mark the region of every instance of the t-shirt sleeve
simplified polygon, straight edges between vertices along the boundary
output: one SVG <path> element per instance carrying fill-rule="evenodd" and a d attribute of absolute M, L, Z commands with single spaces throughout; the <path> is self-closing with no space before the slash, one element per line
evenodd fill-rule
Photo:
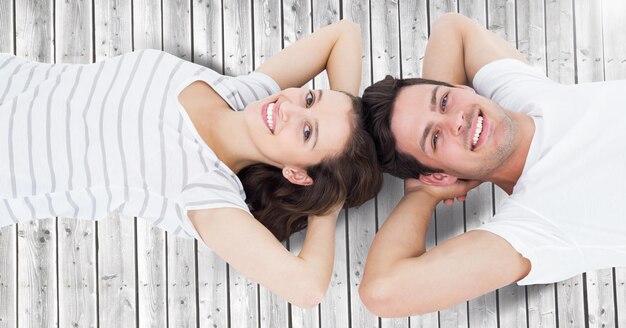
<path fill-rule="evenodd" d="M 569 239 L 555 226 L 545 219 L 540 217 L 532 211 L 508 199 L 502 205 L 491 221 L 476 229 L 493 233 L 503 238 L 519 253 L 531 262 L 531 269 L 528 275 L 516 283 L 519 285 L 551 283 L 564 280 L 582 272 L 580 255 L 573 241 Z"/>
<path fill-rule="evenodd" d="M 280 88 L 274 80 L 266 74 L 258 72 L 253 72 L 249 74 L 235 77 L 223 76 L 210 83 L 214 90 L 235 110 L 240 111 L 244 109 L 249 104 L 269 96 L 280 91 Z"/>
<path fill-rule="evenodd" d="M 476 74 L 472 82 L 474 88 L 478 94 L 493 100 L 500 105 L 507 109 L 524 113 L 525 105 L 536 96 L 544 92 L 548 86 L 554 86 L 559 84 L 548 79 L 544 72 L 537 68 L 517 60 L 508 58 L 494 61 L 482 67 Z"/>
<path fill-rule="evenodd" d="M 245 201 L 245 194 L 238 179 L 235 175 L 227 173 L 222 170 L 215 168 L 195 178 L 182 189 L 182 205 L 187 210 L 192 210 L 222 208 L 236 208 L 241 209 L 249 213 L 249 209 Z"/>

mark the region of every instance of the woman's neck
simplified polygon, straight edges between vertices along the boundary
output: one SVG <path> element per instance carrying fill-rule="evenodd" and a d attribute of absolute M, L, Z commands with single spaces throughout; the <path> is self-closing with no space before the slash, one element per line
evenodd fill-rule
<path fill-rule="evenodd" d="M 248 136 L 243 115 L 232 110 L 228 105 L 212 88 L 202 81 L 196 81 L 184 89 L 179 96 L 179 101 L 186 111 L 203 141 L 208 145 L 221 161 L 236 173 L 247 166 L 256 163 L 253 156 L 255 152 Z"/>

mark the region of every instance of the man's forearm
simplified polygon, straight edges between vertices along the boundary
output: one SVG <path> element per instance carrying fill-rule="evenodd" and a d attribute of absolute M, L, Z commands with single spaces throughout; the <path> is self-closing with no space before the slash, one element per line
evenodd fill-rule
<path fill-rule="evenodd" d="M 378 232 L 371 247 L 367 262 L 366 271 L 374 274 L 378 270 L 385 270 L 391 267 L 397 261 L 422 255 L 425 251 L 425 236 L 427 232 L 430 219 L 438 201 L 433 198 L 424 192 L 418 191 L 414 191 L 405 195 Z"/>

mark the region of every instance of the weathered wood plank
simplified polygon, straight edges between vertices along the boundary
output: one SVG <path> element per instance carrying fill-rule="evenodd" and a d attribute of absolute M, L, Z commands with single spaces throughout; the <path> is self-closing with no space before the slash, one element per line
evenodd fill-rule
<path fill-rule="evenodd" d="M 98 252 L 97 256 L 98 270 L 99 324 L 104 327 L 136 327 L 136 314 L 137 310 L 135 268 L 136 259 L 135 240 L 135 230 L 133 218 L 124 216 L 117 213 L 113 213 L 105 219 L 99 221 L 97 226 L 98 232 Z"/>
<path fill-rule="evenodd" d="M 226 262 L 214 253 L 199 251 L 197 255 L 198 277 L 198 305 L 199 327 L 227 327 L 229 323 L 228 275 Z M 224 73 L 223 33 L 222 4 L 220 0 L 193 0 L 193 62 L 206 66 L 220 73 Z"/>
<path fill-rule="evenodd" d="M 428 37 L 429 26 L 428 13 L 428 0 L 421 0 L 419 1 L 407 1 L 399 3 L 399 22 L 401 62 L 401 77 L 406 78 L 420 77 L 421 73 L 424 54 Z M 439 327 L 439 317 L 438 312 L 433 312 L 428 314 L 413 316 L 409 318 L 410 327 Z M 434 216 L 430 220 L 428 232 L 426 236 L 426 248 L 429 249 L 435 246 L 435 227 Z"/>
<path fill-rule="evenodd" d="M 145 327 L 167 327 L 167 316 L 166 245 L 166 237 L 164 231 L 141 218 L 136 218 L 137 258 L 137 283 L 138 301 L 137 308 L 139 320 L 138 325 Z M 152 0 L 134 0 L 133 5 L 133 49 L 162 49 L 162 23 L 161 19 L 162 13 L 160 1 Z"/>
<path fill-rule="evenodd" d="M 57 281 L 57 252 L 56 245 L 57 239 L 55 219 L 43 219 L 30 221 L 18 225 L 18 243 L 17 247 L 19 256 L 18 263 L 18 309 L 18 327 L 54 327 L 58 326 Z"/>
<path fill-rule="evenodd" d="M 15 53 L 15 49 L 14 38 L 15 34 L 14 27 L 14 4 L 12 0 L 0 0 L 0 52 L 9 53 Z"/>
<path fill-rule="evenodd" d="M 63 268 L 58 271 L 59 291 L 59 326 L 92 327 L 97 326 L 97 317 L 96 250 L 96 221 L 69 219 L 58 219 L 58 254 L 59 268 Z M 92 25 L 92 17 L 91 2 L 80 0 L 71 2 L 56 2 L 55 21 L 56 57 L 56 62 L 71 63 L 91 63 L 93 58 Z M 69 180 L 68 185 L 73 185 Z"/>
<path fill-rule="evenodd" d="M 40 62 L 54 62 L 53 19 L 53 2 L 50 0 L 27 0 L 25 1 L 16 1 L 15 6 L 16 17 L 15 18 L 15 47 L 17 56 L 30 60 Z"/>
<path fill-rule="evenodd" d="M 17 258 L 16 225 L 14 225 L 0 228 L 0 318 L 0 328 L 5 328 L 14 327 L 17 321 Z"/>
<path fill-rule="evenodd" d="M 161 229 L 144 220 L 139 218 L 137 221 L 137 276 L 138 306 L 139 325 L 143 327 L 150 327 L 154 328 L 167 326 L 167 298 L 166 263 L 165 232 Z"/>
<path fill-rule="evenodd" d="M 247 74 L 254 69 L 252 41 L 252 21 L 253 9 L 250 1 L 241 1 L 237 3 L 223 2 L 223 11 L 224 26 L 229 28 L 224 28 L 224 54 L 225 74 L 233 76 Z M 248 279 L 232 268 L 229 268 L 230 312 L 230 322 L 232 327 L 259 327 L 259 308 L 258 285 Z"/>
<path fill-rule="evenodd" d="M 162 49 L 162 24 L 161 19 L 162 15 L 161 4 L 161 0 L 135 0 L 132 2 L 133 6 L 133 50 L 144 49 Z"/>
<path fill-rule="evenodd" d="M 198 64 L 206 66 L 220 73 L 224 72 L 223 32 L 222 5 L 220 0 L 193 0 L 193 48 L 194 52 L 193 61 Z"/>
<path fill-rule="evenodd" d="M 282 15 L 283 19 L 282 34 L 282 39 L 283 47 L 286 47 L 306 36 L 312 33 L 313 25 L 313 16 L 317 14 L 313 12 L 311 1 L 303 0 L 291 0 L 289 1 L 282 1 Z M 303 309 L 293 305 L 289 305 L 290 327 L 320 327 L 320 309 L 326 302 L 319 306 L 311 309 Z M 290 236 L 289 243 L 289 248 L 292 253 L 296 254 L 300 253 L 306 234 L 305 230 Z M 310 88 L 327 88 L 327 81 L 323 79 L 317 78 L 316 82 L 310 81 L 303 87 Z M 337 249 L 344 249 L 343 253 L 345 259 L 345 233 L 344 238 L 335 241 L 335 253 L 337 253 Z M 329 289 L 327 293 L 326 300 L 330 299 L 328 295 L 333 293 L 333 281 L 331 281 Z M 335 259 L 334 270 L 337 270 L 337 259 Z M 343 213 L 341 213 L 338 220 L 341 220 Z M 319 75 L 326 75 L 324 73 Z"/>
<path fill-rule="evenodd" d="M 474 229 L 490 221 L 493 215 L 492 183 L 485 183 L 469 192 L 465 202 L 465 222 L 467 231 Z M 468 302 L 469 327 L 497 327 L 498 322 L 497 311 L 496 290 L 485 295 L 473 299 Z M 486 2 L 481 0 L 475 1 L 465 1 L 459 3 L 459 12 L 464 15 L 473 19 L 481 25 L 486 27 Z"/>
<path fill-rule="evenodd" d="M 384 78 L 388 74 L 395 76 L 400 76 L 401 72 L 400 67 L 400 40 L 398 3 L 393 1 L 378 0 L 370 2 L 371 12 L 371 40 L 372 82 L 377 81 Z M 403 180 L 385 174 L 383 187 L 376 198 L 377 205 L 376 209 L 377 225 L 377 230 L 381 227 L 384 222 L 403 195 Z M 401 318 L 393 319 L 383 318 L 381 321 L 381 327 L 408 327 L 409 321 L 407 318 Z"/>
<path fill-rule="evenodd" d="M 120 55 L 132 51 L 132 40 L 131 11 L 130 2 L 121 0 L 104 0 L 94 2 L 94 15 L 95 43 L 96 61 Z"/>
<path fill-rule="evenodd" d="M 168 322 L 169 326 L 195 327 L 197 323 L 196 279 L 196 248 L 194 240 L 179 238 L 167 233 L 167 268 Z M 191 5 L 189 0 L 163 1 L 163 29 L 168 32 L 163 35 L 163 45 L 165 51 L 178 57 L 190 61 L 192 57 L 191 32 Z M 182 118 L 180 118 L 179 126 L 182 125 Z M 188 183 L 184 180 L 183 184 Z"/>
<path fill-rule="evenodd" d="M 17 321 L 17 258 L 16 225 L 9 226 L 0 228 L 0 328 L 5 328 L 14 327 Z M 14 19 L 13 12 L 13 1 L 9 0 L 0 0 L 0 52 L 11 53 L 15 53 L 14 37 L 15 33 L 13 26 Z"/>
<path fill-rule="evenodd" d="M 451 207 L 440 203 L 435 210 L 437 243 L 439 243 L 465 232 L 465 228 L 463 204 L 456 202 Z M 468 309 L 467 302 L 463 302 L 455 306 L 439 311 L 440 327 L 468 327 Z M 458 8 L 458 4 L 456 0 L 432 0 L 429 13 L 431 28 L 434 21 L 442 15 L 449 12 L 457 12 Z"/>
<path fill-rule="evenodd" d="M 59 327 L 97 327 L 97 312 L 96 261 L 95 222 L 86 220 L 68 219 L 58 219 L 58 252 L 59 312 Z"/>
<path fill-rule="evenodd" d="M 277 18 L 282 16 L 282 10 L 280 0 L 264 0 L 255 2 L 253 7 L 254 63 L 255 69 L 259 66 L 273 55 L 282 49 L 282 26 Z M 289 307 L 287 302 L 276 295 L 263 286 L 259 286 L 259 305 L 260 327 L 287 327 L 289 324 Z"/>
<path fill-rule="evenodd" d="M 17 226 L 17 252 L 20 256 L 17 262 L 17 292 L 18 296 L 17 311 L 17 325 L 23 327 L 53 327 L 58 325 L 57 282 L 57 248 L 56 219 L 28 221 L 25 217 L 23 223 Z M 54 63 L 53 26 L 53 5 L 51 1 L 20 1 L 15 4 L 16 17 L 15 22 L 16 54 L 25 59 L 42 62 Z"/>
<path fill-rule="evenodd" d="M 499 316 L 499 322 L 502 327 L 527 327 L 526 312 L 526 291 L 525 287 L 512 284 L 498 290 Z M 488 1 L 487 16 L 487 28 L 492 31 L 510 43 L 515 47 L 517 46 L 516 38 L 515 7 L 515 2 L 508 0 Z M 503 199 L 508 196 L 500 189 L 496 188 L 494 201 L 496 210 Z"/>
<path fill-rule="evenodd" d="M 375 200 L 373 199 L 357 208 L 349 209 L 347 222 L 348 230 L 348 264 L 351 325 L 355 327 L 378 327 L 378 318 L 367 310 L 358 296 L 358 292 L 368 251 L 376 231 Z M 343 2 L 343 17 L 361 25 L 362 44 L 364 51 L 361 84 L 361 91 L 372 81 L 370 48 L 370 10 L 368 1 L 349 0 Z"/>
<path fill-rule="evenodd" d="M 604 49 L 604 56 L 605 80 L 623 79 L 626 78 L 626 38 L 623 33 L 626 28 L 626 21 L 623 16 L 626 11 L 626 4 L 622 1 L 602 1 L 602 13 Z M 615 280 L 616 284 L 615 289 L 616 293 L 615 298 L 617 317 L 618 322 L 614 325 L 626 326 L 626 288 L 623 287 L 626 280 L 626 268 L 615 268 Z"/>
<path fill-rule="evenodd" d="M 517 2 L 517 46 L 519 51 L 525 55 L 528 60 L 530 65 L 546 71 L 547 67 L 546 58 L 546 36 L 545 17 L 549 13 L 545 13 L 543 0 L 540 1 L 535 0 L 524 2 Z M 555 285 L 551 284 L 547 285 L 532 285 L 527 287 L 527 304 L 528 322 L 529 326 L 538 327 L 556 327 L 556 304 Z M 560 45 L 559 33 L 553 33 L 547 37 L 550 43 Z"/>

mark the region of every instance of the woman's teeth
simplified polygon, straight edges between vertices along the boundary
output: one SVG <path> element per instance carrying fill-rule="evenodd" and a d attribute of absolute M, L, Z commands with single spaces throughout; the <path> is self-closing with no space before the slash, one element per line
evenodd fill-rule
<path fill-rule="evenodd" d="M 483 117 L 481 116 L 479 116 L 477 120 L 476 129 L 473 138 L 472 142 L 472 146 L 475 146 L 477 143 L 479 139 L 480 133 L 482 132 L 483 124 Z"/>
<path fill-rule="evenodd" d="M 268 105 L 266 113 L 266 121 L 270 129 L 273 133 L 274 127 L 274 119 L 273 121 L 274 109 L 275 103 L 272 103 Z"/>

